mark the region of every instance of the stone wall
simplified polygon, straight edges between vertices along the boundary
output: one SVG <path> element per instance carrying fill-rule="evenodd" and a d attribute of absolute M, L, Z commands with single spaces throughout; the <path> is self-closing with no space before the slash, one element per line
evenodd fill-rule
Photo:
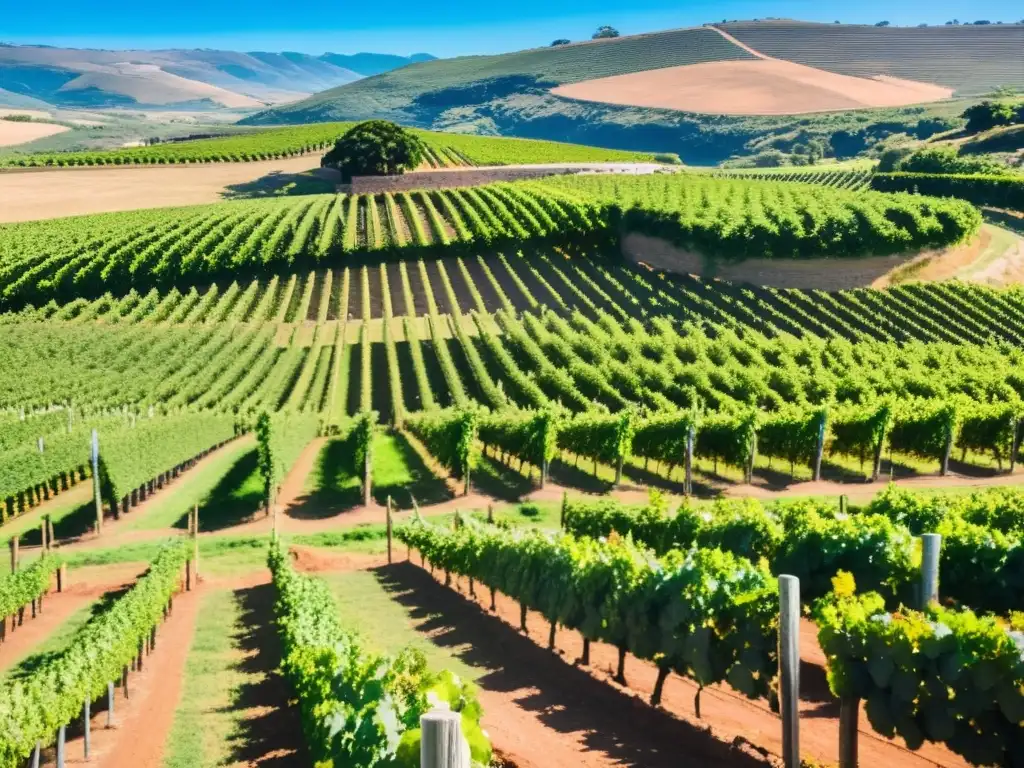
<path fill-rule="evenodd" d="M 910 254 L 854 258 L 786 259 L 748 259 L 738 262 L 709 259 L 701 254 L 678 247 L 663 239 L 636 233 L 626 233 L 621 242 L 623 255 L 629 260 L 663 270 L 756 285 L 785 288 L 837 290 L 871 286 L 894 269 L 926 255 Z"/>
<path fill-rule="evenodd" d="M 566 167 L 545 168 L 501 167 L 485 168 L 447 169 L 409 173 L 400 176 L 364 177 L 353 177 L 351 185 L 352 194 L 409 191 L 416 189 L 437 189 L 479 185 L 502 181 L 512 181 L 575 173 L 585 169 L 577 169 Z"/>

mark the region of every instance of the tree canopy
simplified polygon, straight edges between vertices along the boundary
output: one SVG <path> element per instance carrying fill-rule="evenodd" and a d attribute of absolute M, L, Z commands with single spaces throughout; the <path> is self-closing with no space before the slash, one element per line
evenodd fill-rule
<path fill-rule="evenodd" d="M 551 43 L 551 47 L 566 45 L 571 43 L 570 39 L 561 38 L 555 40 Z"/>
<path fill-rule="evenodd" d="M 599 27 L 592 37 L 592 39 L 596 39 L 615 38 L 620 36 L 620 33 L 615 28 L 608 25 L 604 25 Z"/>
<path fill-rule="evenodd" d="M 353 176 L 399 175 L 419 164 L 423 156 L 423 145 L 418 137 L 393 122 L 382 120 L 370 120 L 356 125 L 337 141 L 334 146 L 322 159 L 321 166 L 336 168 L 341 171 L 343 182 L 349 182 Z"/>

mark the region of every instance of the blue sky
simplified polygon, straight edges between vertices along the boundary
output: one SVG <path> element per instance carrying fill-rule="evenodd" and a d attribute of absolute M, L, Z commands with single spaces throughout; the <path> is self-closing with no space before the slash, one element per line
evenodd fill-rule
<path fill-rule="evenodd" d="M 818 0 L 687 0 L 590 0 L 586 2 L 559 0 L 517 0 L 513 2 L 469 0 L 389 0 L 385 3 L 362 0 L 305 0 L 289 3 L 271 0 L 177 0 L 172 4 L 134 0 L 97 0 L 84 4 L 79 0 L 50 0 L 46 3 L 3 0 L 0 41 L 82 47 L 128 48 L 203 47 L 242 50 L 291 50 L 311 53 L 371 51 L 404 54 L 423 51 L 442 56 L 501 52 L 549 44 L 553 38 L 586 39 L 599 24 L 611 24 L 625 34 L 692 25 L 729 18 L 786 17 L 829 22 L 872 23 L 885 18 L 894 24 L 941 23 L 949 19 L 1019 20 L 1024 14 L 1021 0 L 982 0 L 975 2 L 936 0 L 825 2 Z"/>

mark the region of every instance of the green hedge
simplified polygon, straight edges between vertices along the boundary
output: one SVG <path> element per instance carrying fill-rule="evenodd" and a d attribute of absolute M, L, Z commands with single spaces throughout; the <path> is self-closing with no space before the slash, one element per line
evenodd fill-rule
<path fill-rule="evenodd" d="M 482 712 L 474 687 L 447 671 L 431 673 L 421 651 L 409 648 L 390 658 L 372 652 L 358 635 L 344 627 L 337 617 L 338 608 L 325 581 L 297 573 L 290 565 L 289 556 L 276 541 L 267 556 L 277 594 L 275 616 L 283 647 L 282 671 L 296 694 L 302 716 L 302 727 L 314 766 L 375 766 L 395 768 L 420 768 L 420 717 L 440 703 L 461 714 L 463 734 L 468 741 L 474 764 L 489 765 L 492 746 L 480 724 Z"/>
<path fill-rule="evenodd" d="M 940 197 L 955 197 L 977 204 L 1024 211 L 1024 176 L 919 174 L 915 173 L 874 173 L 871 178 L 872 187 L 876 190 L 887 192 L 911 192 Z"/>

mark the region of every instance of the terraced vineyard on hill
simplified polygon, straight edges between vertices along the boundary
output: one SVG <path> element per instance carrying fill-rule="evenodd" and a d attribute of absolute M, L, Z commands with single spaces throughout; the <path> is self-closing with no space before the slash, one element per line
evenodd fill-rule
<path fill-rule="evenodd" d="M 0 167 L 54 167 L 188 164 L 192 163 L 257 161 L 299 156 L 329 149 L 355 122 L 329 122 L 277 128 L 254 129 L 249 133 L 218 138 L 161 143 L 148 146 L 99 151 L 13 154 L 0 158 Z M 505 165 L 562 162 L 651 162 L 656 158 L 653 154 L 546 141 L 451 134 L 421 130 L 415 132 L 426 145 L 425 165 L 432 168 L 455 167 L 471 165 Z"/>
<path fill-rule="evenodd" d="M 1024 88 L 1024 70 L 1019 65 L 1019 52 L 1024 46 L 1024 24 L 909 27 L 887 27 L 823 24 L 785 20 L 735 22 L 716 25 L 740 41 L 766 55 L 844 74 L 865 77 L 887 76 L 954 87 L 960 96 L 982 95 L 1002 86 Z"/>
<path fill-rule="evenodd" d="M 345 196 L 306 196 L 114 214 L 11 225 L 0 228 L 0 307 L 100 296 L 110 290 L 115 296 L 156 286 L 182 287 L 274 271 L 314 268 L 341 257 L 372 262 L 440 249 L 479 252 L 501 247 L 541 247 L 557 243 L 575 249 L 613 245 L 622 228 L 658 235 L 707 253 L 733 259 L 753 255 L 781 258 L 885 254 L 960 241 L 978 229 L 981 216 L 967 203 L 906 195 L 884 195 L 688 175 L 637 177 L 593 176 L 425 192 Z"/>
<path fill-rule="evenodd" d="M 871 188 L 871 171 L 812 169 L 814 170 L 785 169 L 759 170 L 741 170 L 721 172 L 725 176 L 732 176 L 755 180 L 783 182 L 799 182 L 850 190 L 859 190 Z"/>

